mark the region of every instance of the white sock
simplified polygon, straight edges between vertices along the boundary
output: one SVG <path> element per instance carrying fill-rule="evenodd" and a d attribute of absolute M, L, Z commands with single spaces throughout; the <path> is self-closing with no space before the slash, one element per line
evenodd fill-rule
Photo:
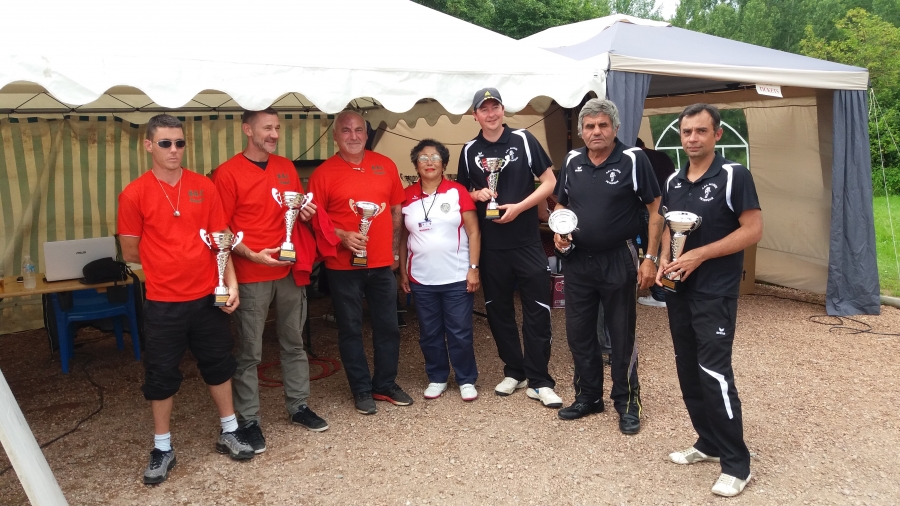
<path fill-rule="evenodd" d="M 235 414 L 225 417 L 220 418 L 221 428 L 224 433 L 233 432 L 238 429 L 238 425 Z"/>
<path fill-rule="evenodd" d="M 171 451 L 171 436 L 170 432 L 160 435 L 158 434 L 154 435 L 154 444 L 155 448 L 164 451 Z"/>

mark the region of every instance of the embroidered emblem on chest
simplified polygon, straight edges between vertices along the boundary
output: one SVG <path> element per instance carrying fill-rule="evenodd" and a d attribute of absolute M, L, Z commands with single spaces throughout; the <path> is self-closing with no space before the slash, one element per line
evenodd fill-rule
<path fill-rule="evenodd" d="M 451 207 L 449 203 L 442 203 L 440 207 L 440 209 L 444 214 L 449 213 Z"/>
<path fill-rule="evenodd" d="M 620 179 L 621 173 L 620 169 L 613 168 L 606 171 L 607 178 L 606 183 L 612 185 L 618 184 L 622 180 Z"/>
<path fill-rule="evenodd" d="M 702 187 L 702 196 L 698 198 L 704 202 L 708 202 L 714 200 L 713 192 L 719 188 L 715 183 L 708 183 Z"/>

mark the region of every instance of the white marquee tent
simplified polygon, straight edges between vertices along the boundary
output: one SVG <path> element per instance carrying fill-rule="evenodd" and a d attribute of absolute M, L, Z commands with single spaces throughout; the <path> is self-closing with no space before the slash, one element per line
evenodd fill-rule
<path fill-rule="evenodd" d="M 756 279 L 826 294 L 826 309 L 831 315 L 870 314 L 880 312 L 878 273 L 876 262 L 867 112 L 868 70 L 801 56 L 681 29 L 663 23 L 624 16 L 613 16 L 547 29 L 521 41 L 525 44 L 540 47 L 607 72 L 607 96 L 617 104 L 623 117 L 618 137 L 632 145 L 639 134 L 649 144 L 651 134 L 647 118 L 659 114 L 680 112 L 685 106 L 699 101 L 715 104 L 724 109 L 743 109 L 747 120 L 751 165 L 764 213 L 764 236 L 757 249 Z M 759 95 L 753 85 L 781 85 L 782 98 Z"/>

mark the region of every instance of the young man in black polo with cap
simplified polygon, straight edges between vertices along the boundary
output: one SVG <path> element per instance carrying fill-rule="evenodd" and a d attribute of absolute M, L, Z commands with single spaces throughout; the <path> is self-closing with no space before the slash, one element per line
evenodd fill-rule
<path fill-rule="evenodd" d="M 569 208 L 578 217 L 578 227 L 570 242 L 556 233 L 554 239 L 557 249 L 565 252 L 567 338 L 575 364 L 574 385 L 576 397 L 572 405 L 559 411 L 558 418 L 571 420 L 604 410 L 602 356 L 596 329 L 598 309 L 601 302 L 611 347 L 610 359 L 612 384 L 611 398 L 620 417 L 619 428 L 623 434 L 635 434 L 640 431 L 641 402 L 637 371 L 636 318 L 636 287 L 646 288 L 652 285 L 657 271 L 655 257 L 648 254 L 640 263 L 633 239 L 642 228 L 641 209 L 650 212 L 648 251 L 657 251 L 662 223 L 658 210 L 660 192 L 650 161 L 640 148 L 626 146 L 616 138 L 620 121 L 616 105 L 608 100 L 592 99 L 585 104 L 579 114 L 579 134 L 585 142 L 585 147 L 569 152 L 557 186 L 557 210 Z"/>
<path fill-rule="evenodd" d="M 712 493 L 723 496 L 735 496 L 742 492 L 751 477 L 749 452 L 743 439 L 742 411 L 732 368 L 732 350 L 744 249 L 762 238 L 762 215 L 753 179 L 745 167 L 727 160 L 715 151 L 715 144 L 722 136 L 719 111 L 714 107 L 706 104 L 695 104 L 686 108 L 679 117 L 679 129 L 683 146 L 690 163 L 668 179 L 663 192 L 663 205 L 670 211 L 684 211 L 696 214 L 702 219 L 700 226 L 688 235 L 683 252 L 674 262 L 670 262 L 670 249 L 664 247 L 656 280 L 660 286 L 663 274 L 676 273 L 681 275 L 683 291 L 667 294 L 666 300 L 676 359 L 676 368 L 685 404 L 698 438 L 692 447 L 670 454 L 670 459 L 677 464 L 690 464 L 706 461 L 721 462 L 722 473 L 712 488 Z M 668 244 L 670 231 L 666 230 L 663 237 L 664 244 Z"/>
<path fill-rule="evenodd" d="M 555 383 L 548 371 L 551 343 L 550 292 L 550 269 L 540 241 L 537 206 L 542 205 L 553 191 L 556 181 L 549 157 L 533 135 L 523 129 L 512 129 L 503 123 L 504 109 L 500 93 L 494 87 L 478 90 L 473 99 L 473 115 L 482 128 L 477 137 L 463 146 L 460 157 L 457 181 L 469 190 L 477 208 L 482 234 L 481 270 L 489 324 L 503 362 L 505 378 L 494 388 L 497 395 L 506 396 L 528 385 L 526 395 L 548 407 L 557 408 L 562 407 L 562 401 L 554 391 Z M 522 347 L 519 336 L 514 305 L 514 290 L 518 285 L 523 314 Z M 501 167 L 495 192 L 489 188 L 487 169 L 492 165 Z M 497 213 L 489 213 L 488 205 L 493 197 L 499 205 Z M 535 177 L 541 182 L 535 189 Z"/>

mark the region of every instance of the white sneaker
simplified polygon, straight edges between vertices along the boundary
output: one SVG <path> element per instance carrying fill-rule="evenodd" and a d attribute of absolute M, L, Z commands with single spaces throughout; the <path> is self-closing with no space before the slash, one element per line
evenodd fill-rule
<path fill-rule="evenodd" d="M 543 387 L 536 389 L 530 388 L 526 391 L 526 395 L 530 398 L 540 401 L 544 406 L 552 408 L 562 408 L 562 399 L 556 394 L 552 388 L 548 387 Z"/>
<path fill-rule="evenodd" d="M 711 490 L 713 494 L 726 497 L 732 497 L 741 493 L 753 476 L 749 474 L 746 480 L 741 480 L 729 475 L 721 474 Z"/>
<path fill-rule="evenodd" d="M 472 401 L 478 398 L 478 393 L 474 385 L 475 384 L 464 384 L 460 386 L 460 395 L 464 401 Z"/>
<path fill-rule="evenodd" d="M 502 396 L 507 396 L 512 394 L 517 389 L 525 388 L 527 385 L 527 380 L 519 381 L 511 377 L 505 377 L 495 388 L 495 394 Z"/>
<path fill-rule="evenodd" d="M 637 301 L 638 303 L 646 306 L 659 307 L 666 307 L 666 302 L 657 300 L 649 295 L 647 296 L 638 298 Z"/>
<path fill-rule="evenodd" d="M 671 453 L 669 455 L 670 460 L 676 464 L 685 465 L 693 464 L 699 462 L 720 462 L 720 458 L 709 456 L 701 452 L 693 446 L 685 450 Z"/>
<path fill-rule="evenodd" d="M 430 383 L 424 392 L 424 397 L 427 399 L 434 399 L 440 397 L 447 388 L 447 382 L 443 383 Z"/>

